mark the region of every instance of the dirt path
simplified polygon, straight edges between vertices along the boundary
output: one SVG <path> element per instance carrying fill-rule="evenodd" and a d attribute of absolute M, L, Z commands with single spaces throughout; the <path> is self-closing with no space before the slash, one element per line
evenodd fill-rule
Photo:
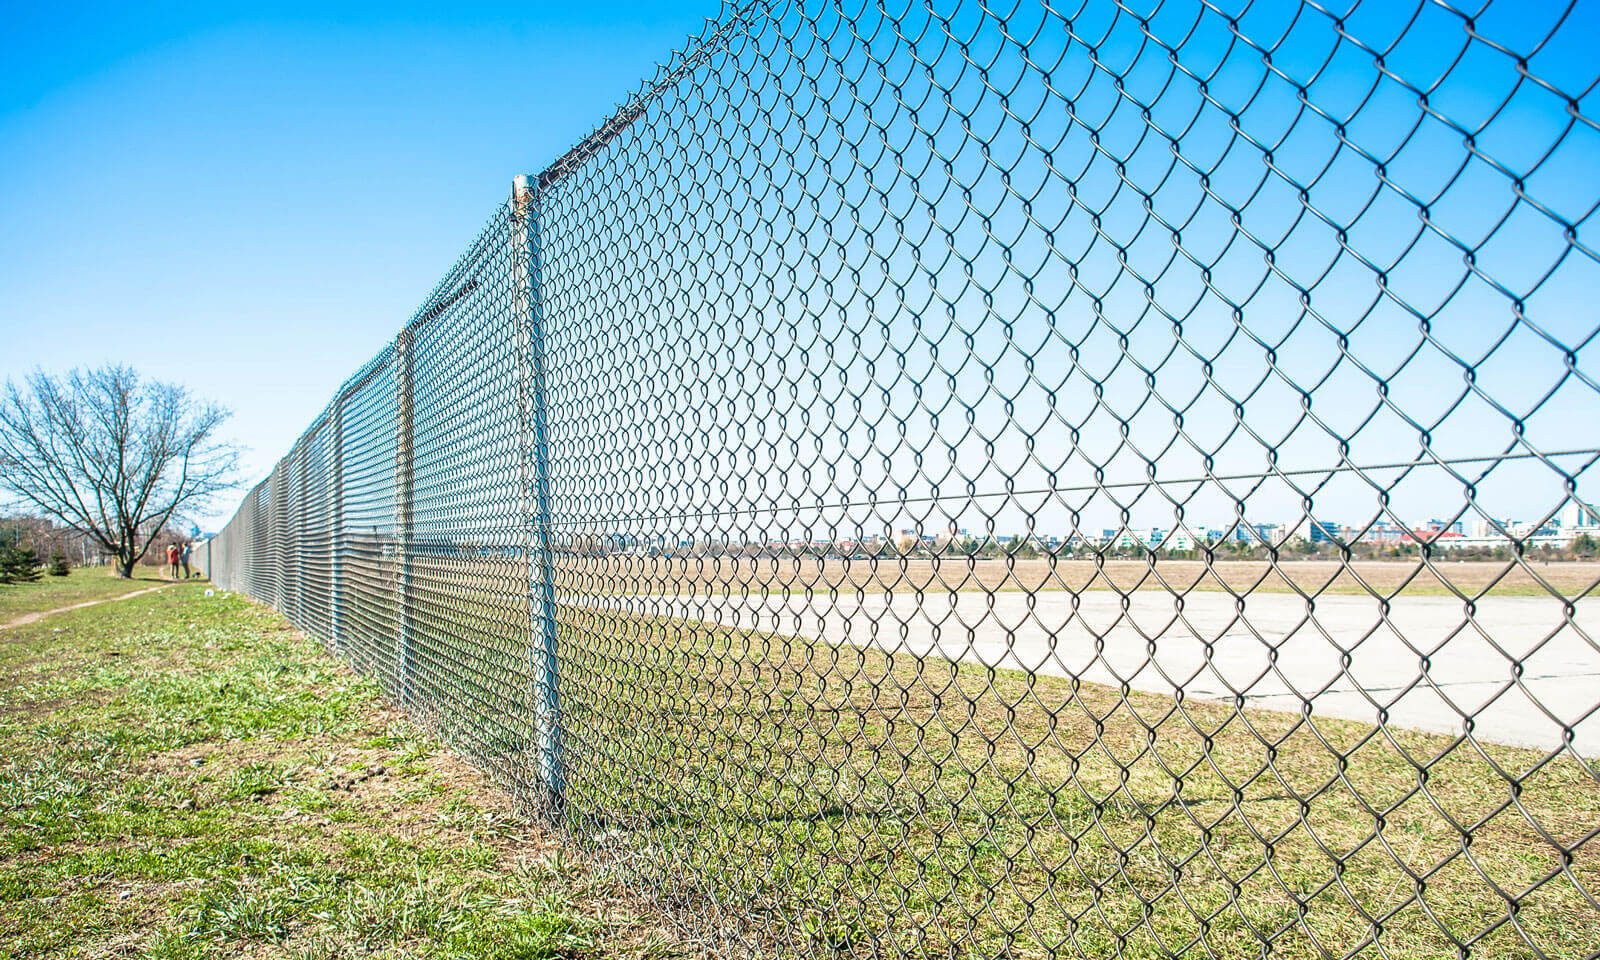
<path fill-rule="evenodd" d="M 58 613 L 131 598 L 173 586 L 180 581 L 172 581 L 161 585 L 140 590 L 117 596 L 81 602 L 49 610 L 35 612 L 23 615 L 0 625 L 0 631 L 32 623 Z"/>

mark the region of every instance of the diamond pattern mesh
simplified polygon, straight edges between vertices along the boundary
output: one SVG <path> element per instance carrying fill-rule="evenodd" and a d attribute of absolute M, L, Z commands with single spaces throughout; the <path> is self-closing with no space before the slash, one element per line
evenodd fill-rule
<path fill-rule="evenodd" d="M 1018 3 L 760 3 L 731 6 L 590 137 L 514 193 L 390 346 L 354 376 L 204 553 L 213 580 L 272 605 L 381 684 L 606 870 L 658 900 L 690 932 L 739 956 L 1600 957 L 1600 648 L 1594 508 L 1597 160 L 1593 8 L 1536 5 L 1112 3 Z"/>

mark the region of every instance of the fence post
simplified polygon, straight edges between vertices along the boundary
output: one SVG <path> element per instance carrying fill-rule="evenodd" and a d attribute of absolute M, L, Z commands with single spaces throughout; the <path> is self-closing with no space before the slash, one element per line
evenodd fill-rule
<path fill-rule="evenodd" d="M 343 511 L 342 400 L 337 400 L 332 409 L 331 457 L 332 461 L 330 555 L 329 614 L 330 636 L 334 649 L 342 654 L 344 650 L 341 594 L 342 588 L 342 563 L 344 547 Z"/>
<path fill-rule="evenodd" d="M 546 397 L 544 323 L 541 282 L 540 201 L 537 178 L 519 174 L 514 180 L 511 212 L 514 228 L 514 310 L 518 335 L 519 429 L 523 440 L 522 475 L 529 553 L 529 603 L 532 622 L 529 657 L 538 781 L 546 814 L 559 818 L 564 800 L 563 736 L 559 686 L 558 625 L 554 593 Z"/>
<path fill-rule="evenodd" d="M 294 476 L 292 515 L 294 526 L 292 540 L 294 553 L 290 565 L 290 575 L 286 581 L 293 589 L 293 614 L 285 614 L 299 629 L 308 630 L 306 592 L 311 585 L 308 581 L 308 556 L 311 552 L 308 535 L 309 517 L 309 444 L 301 442 L 291 454 Z"/>
<path fill-rule="evenodd" d="M 397 698 L 404 707 L 411 704 L 411 650 L 413 629 L 411 603 L 413 544 L 413 452 L 414 429 L 413 390 L 413 331 L 408 325 L 396 338 L 397 410 L 398 434 L 396 448 L 396 542 L 398 571 L 396 621 L 395 681 Z"/>
<path fill-rule="evenodd" d="M 287 592 L 284 583 L 287 564 L 285 543 L 286 535 L 287 470 L 281 460 L 274 470 L 269 503 L 269 532 L 268 543 L 273 590 L 273 608 L 280 614 L 286 615 Z"/>

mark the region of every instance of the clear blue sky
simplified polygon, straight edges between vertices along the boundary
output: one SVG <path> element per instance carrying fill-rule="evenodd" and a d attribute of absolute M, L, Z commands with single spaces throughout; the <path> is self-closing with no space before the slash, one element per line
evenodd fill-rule
<path fill-rule="evenodd" d="M 1419 455 L 1482 456 L 1513 448 L 1592 450 L 1593 364 L 1600 341 L 1594 282 L 1593 235 L 1600 133 L 1568 116 L 1568 94 L 1593 118 L 1598 1 L 1498 3 L 1467 34 L 1462 17 L 1437 5 L 1367 4 L 1341 27 L 1292 3 L 1253 3 L 1240 31 L 1271 38 L 1274 67 L 1310 86 L 1313 115 L 1214 10 L 1170 2 L 1149 26 L 1208 80 L 1207 102 L 1115 4 L 1088 5 L 1069 36 L 1041 5 L 1018 5 L 1008 41 L 976 4 L 908 8 L 890 25 L 869 4 L 849 26 L 828 5 L 781 6 L 782 22 L 705 69 L 712 74 L 667 95 L 548 203 L 546 266 L 567 284 L 548 294 L 556 454 L 582 511 L 731 508 L 748 498 L 829 502 L 878 493 L 955 502 L 872 519 L 934 527 L 989 519 L 958 491 L 1084 485 L 1083 506 L 1009 504 L 996 523 L 1012 533 L 1033 510 L 1046 533 L 1114 524 L 1120 504 L 1096 483 L 1144 484 L 1151 450 L 1170 488 L 1134 495 L 1134 523 L 1172 525 L 1179 478 L 1203 473 L 1197 441 L 1223 473 L 1405 462 Z M 577 5 L 251 8 L 248 16 L 166 6 L 12 12 L 0 59 L 0 376 L 119 360 L 230 405 L 251 484 L 263 477 L 351 373 L 389 341 L 477 234 L 519 172 L 538 172 L 592 129 L 721 9 L 708 1 L 581 10 Z M 1316 509 L 1337 522 L 1453 515 L 1464 507 L 1462 482 L 1434 469 L 1398 479 L 1388 503 L 1353 473 L 1318 487 Z M 1562 474 L 1533 459 L 1497 468 L 1475 489 L 1476 509 L 1494 517 L 1542 517 L 1568 496 Z M 1195 175 L 1149 125 L 1180 132 L 1186 162 L 1210 166 L 1208 192 L 1244 206 L 1240 224 L 1273 243 L 1276 269 L 1306 283 L 1318 320 L 1306 320 L 1298 286 L 1274 280 L 1223 204 L 1203 198 Z M 903 444 L 841 408 L 836 422 L 815 413 L 828 388 L 893 409 Z M 1174 239 L 1101 151 L 1125 157 L 1129 180 L 1160 187 L 1148 203 L 1210 267 L 1171 266 Z M 1249 498 L 1251 520 L 1294 520 L 1302 493 L 1280 482 Z M 993 94 L 1000 88 L 1055 153 L 1049 174 Z M 1234 508 L 1212 488 L 1183 508 L 1195 523 L 1228 523 Z M 1461 250 L 1420 226 L 1423 201 L 1431 227 L 1461 240 L 1500 290 L 1468 277 Z M 644 447 L 690 471 L 661 478 L 637 460 Z M 763 430 L 806 440 L 765 463 Z M 971 37 L 967 56 L 988 62 L 987 87 L 943 34 Z M 1282 379 L 1316 387 L 1317 427 Z M 1344 229 L 1309 217 L 1286 176 L 1308 184 L 1309 202 Z M 845 343 L 866 338 L 834 359 L 789 341 Z M 1528 69 L 1563 94 L 1523 81 L 1513 54 L 1535 50 Z M 1371 53 L 1339 38 L 1340 29 L 1385 52 L 1382 77 Z M 1260 146 L 1237 144 L 1233 126 L 1276 152 L 1270 176 Z M 1024 227 L 1023 194 L 1052 232 Z M 1236 398 L 1264 440 L 1235 429 Z M 1140 277 L 1161 277 L 1153 311 Z M 1453 125 L 1423 114 L 1418 89 Z M 952 428 L 970 401 L 975 432 Z M 1341 145 L 1331 117 L 1354 113 Z M 1128 106 L 1127 97 L 1151 97 L 1149 118 Z M 731 471 L 753 487 L 719 493 Z M 1243 304 L 1238 325 L 1217 290 Z M 835 478 L 825 465 L 860 454 Z M 1060 61 L 1048 86 L 1036 66 Z"/>
<path fill-rule="evenodd" d="M 718 8 L 715 0 L 589 6 L 569 3 L 11 4 L 0 37 L 0 354 L 0 377 L 116 361 L 185 385 L 234 409 L 233 432 L 246 443 L 249 482 L 264 475 L 326 403 L 340 382 L 391 338 L 508 192 L 513 174 L 538 171 L 588 132 Z"/>

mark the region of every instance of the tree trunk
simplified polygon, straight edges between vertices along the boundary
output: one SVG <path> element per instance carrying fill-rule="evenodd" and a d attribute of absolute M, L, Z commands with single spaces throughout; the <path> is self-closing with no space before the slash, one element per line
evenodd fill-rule
<path fill-rule="evenodd" d="M 133 576 L 133 571 L 136 561 L 118 558 L 116 569 L 116 576 L 125 579 L 131 579 Z"/>

